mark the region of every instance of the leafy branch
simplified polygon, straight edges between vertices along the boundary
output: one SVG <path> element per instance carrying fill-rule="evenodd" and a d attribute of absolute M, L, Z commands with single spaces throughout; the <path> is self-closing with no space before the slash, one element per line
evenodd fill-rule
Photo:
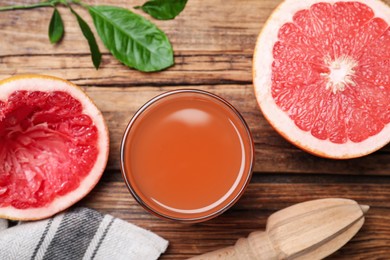
<path fill-rule="evenodd" d="M 47 0 L 42 2 L 29 5 L 19 5 L 0 7 L 0 11 L 6 11 L 47 7 L 53 8 L 53 13 L 49 24 L 48 33 L 50 42 L 54 44 L 59 43 L 63 37 L 64 33 L 64 25 L 60 14 L 56 7 L 60 5 L 66 6 L 76 18 L 80 28 L 89 45 L 93 63 L 96 69 L 100 68 L 101 58 L 101 54 L 94 35 L 88 24 L 75 11 L 71 5 L 78 5 L 88 10 L 93 20 L 94 25 L 99 36 L 106 47 L 113 55 L 118 60 L 129 67 L 146 72 L 151 72 L 166 69 L 174 64 L 173 51 L 171 44 L 166 34 L 150 21 L 143 17 L 127 9 L 113 6 L 91 6 L 84 3 L 80 0 Z M 135 7 L 141 9 L 153 17 L 160 20 L 165 20 L 174 19 L 185 7 L 187 0 L 149 0 L 143 6 Z"/>

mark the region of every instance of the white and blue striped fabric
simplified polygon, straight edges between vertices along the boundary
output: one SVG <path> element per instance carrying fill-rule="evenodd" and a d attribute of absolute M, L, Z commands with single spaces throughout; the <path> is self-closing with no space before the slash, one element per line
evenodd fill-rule
<path fill-rule="evenodd" d="M 93 210 L 85 208 L 77 208 L 58 215 L 50 219 L 32 222 L 25 222 L 9 228 L 5 220 L 0 220 L 0 259 L 15 260 L 87 260 L 91 259 L 100 260 L 119 260 L 123 259 L 130 260 L 149 260 L 158 259 L 161 254 L 165 251 L 168 245 L 168 241 L 151 232 L 109 215 L 103 215 Z"/>

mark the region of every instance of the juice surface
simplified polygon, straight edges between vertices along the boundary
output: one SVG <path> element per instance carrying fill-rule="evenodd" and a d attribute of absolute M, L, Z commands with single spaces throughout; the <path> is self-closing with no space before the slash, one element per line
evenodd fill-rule
<path fill-rule="evenodd" d="M 178 93 L 159 100 L 151 105 L 142 113 L 135 120 L 127 135 L 124 148 L 124 166 L 127 179 L 135 193 L 150 209 L 171 218 L 190 219 L 201 218 L 211 214 L 223 208 L 236 198 L 247 182 L 251 171 L 252 147 L 250 136 L 239 117 L 227 105 L 216 99 L 203 94 L 189 93 Z"/>

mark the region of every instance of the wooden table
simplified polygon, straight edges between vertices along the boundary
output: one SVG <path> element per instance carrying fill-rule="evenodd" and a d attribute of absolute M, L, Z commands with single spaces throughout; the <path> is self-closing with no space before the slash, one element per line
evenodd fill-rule
<path fill-rule="evenodd" d="M 153 231 L 170 241 L 170 246 L 161 259 L 182 259 L 232 244 L 239 238 L 248 235 L 251 231 L 264 228 L 267 217 L 273 212 L 295 203 L 319 198 L 336 197 L 350 198 L 371 206 L 362 230 L 344 247 L 328 259 L 390 259 L 390 145 L 373 154 L 359 159 L 339 161 L 318 158 L 304 152 L 290 144 L 275 132 L 262 116 L 256 103 L 252 86 L 251 61 L 257 35 L 272 11 L 280 1 L 268 0 L 191 0 L 182 15 L 172 21 L 155 21 L 168 34 L 174 47 L 176 65 L 164 72 L 148 74 L 137 72 L 122 65 L 109 54 L 99 40 L 99 45 L 104 53 L 102 67 L 97 71 L 93 68 L 87 44 L 80 31 L 73 16 L 64 8 L 60 8 L 66 28 L 66 35 L 61 44 L 53 46 L 48 42 L 47 29 L 52 10 L 46 9 L 0 13 L 0 79 L 16 74 L 27 73 L 49 74 L 67 79 L 81 86 L 93 99 L 102 111 L 109 126 L 111 141 L 111 150 L 108 166 L 101 181 L 89 196 L 78 204 L 96 209 L 103 213 L 108 213 Z M 119 168 L 119 146 L 123 132 L 129 120 L 137 109 L 151 98 L 163 92 L 178 88 L 195 88 L 209 91 L 224 97 L 240 110 L 252 130 L 256 148 L 255 173 L 245 194 L 234 207 L 220 217 L 202 224 L 190 225 L 167 222 L 147 213 L 129 194 L 123 182 Z M 131 8 L 144 2 L 119 0 L 92 0 L 88 2 Z M 2 0 L 1 5 L 35 2 L 32 0 Z M 91 19 L 86 12 L 76 8 L 91 25 Z"/>

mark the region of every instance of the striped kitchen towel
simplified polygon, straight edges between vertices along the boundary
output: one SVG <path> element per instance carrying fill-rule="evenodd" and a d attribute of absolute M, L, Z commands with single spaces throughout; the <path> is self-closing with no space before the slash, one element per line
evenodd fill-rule
<path fill-rule="evenodd" d="M 0 260 L 22 260 L 26 259 L 33 260 L 63 260 L 93 259 L 112 260 L 128 259 L 140 260 L 157 259 L 166 249 L 168 245 L 168 241 L 151 232 L 109 215 L 103 215 L 93 210 L 85 208 L 77 208 L 64 213 L 60 214 L 50 219 L 32 222 L 25 222 L 11 227 L 7 227 L 7 222 L 0 219 Z"/>

